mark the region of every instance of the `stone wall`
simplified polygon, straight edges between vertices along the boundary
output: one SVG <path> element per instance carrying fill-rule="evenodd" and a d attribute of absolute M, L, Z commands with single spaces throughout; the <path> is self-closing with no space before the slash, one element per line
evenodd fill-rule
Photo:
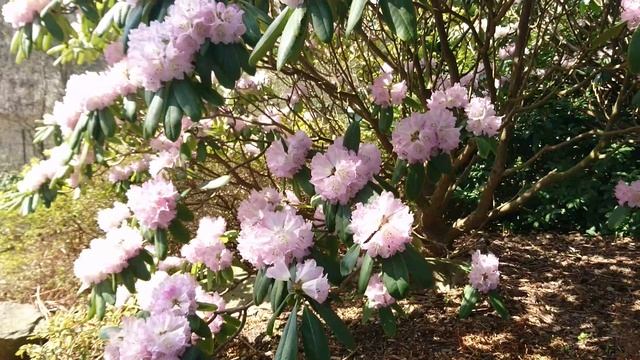
<path fill-rule="evenodd" d="M 34 156 L 39 156 L 40 149 L 32 144 L 33 131 L 36 126 L 35 120 L 41 119 L 43 114 L 50 111 L 55 101 L 61 97 L 64 90 L 64 84 L 67 77 L 66 71 L 61 66 L 55 67 L 51 64 L 54 59 L 38 52 L 34 52 L 31 57 L 19 65 L 15 64 L 15 58 L 9 51 L 13 30 L 9 25 L 0 20 L 0 171 L 18 168 Z M 8 0 L 0 0 L 0 6 L 4 5 Z"/>

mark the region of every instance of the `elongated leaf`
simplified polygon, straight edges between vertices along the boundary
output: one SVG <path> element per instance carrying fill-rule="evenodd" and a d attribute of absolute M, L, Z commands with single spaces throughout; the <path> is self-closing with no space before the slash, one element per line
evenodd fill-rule
<path fill-rule="evenodd" d="M 416 38 L 417 30 L 417 23 L 415 9 L 412 0 L 380 0 L 380 4 L 385 20 L 390 28 L 391 28 L 402 41 L 408 42 L 413 40 Z"/>
<path fill-rule="evenodd" d="M 606 44 L 612 39 L 618 37 L 626 26 L 626 23 L 620 22 L 602 32 L 597 38 L 595 38 L 591 44 L 591 49 L 596 49 L 601 47 Z"/>
<path fill-rule="evenodd" d="M 188 243 L 190 239 L 190 235 L 188 230 L 182 222 L 178 219 L 174 219 L 171 223 L 168 229 L 173 239 L 179 242 L 184 244 Z"/>
<path fill-rule="evenodd" d="M 258 20 L 254 12 L 245 7 L 245 10 L 243 18 L 243 22 L 246 30 L 243 36 L 244 41 L 251 46 L 255 46 L 260 39 L 261 35 L 260 28 L 258 24 Z"/>
<path fill-rule="evenodd" d="M 282 32 L 282 35 L 278 49 L 276 66 L 278 71 L 282 69 L 282 68 L 294 54 L 294 45 L 301 31 L 306 31 L 306 29 L 302 29 L 303 22 L 307 9 L 304 5 L 293 10 L 292 14 L 288 20 Z"/>
<path fill-rule="evenodd" d="M 168 93 L 168 85 L 162 89 L 157 92 L 153 97 L 149 106 L 144 123 L 143 129 L 143 133 L 144 137 L 148 139 L 154 136 L 159 124 L 160 120 L 163 119 L 166 108 L 166 100 Z"/>
<path fill-rule="evenodd" d="M 461 306 L 459 310 L 459 317 L 462 319 L 467 318 L 472 312 L 476 304 L 479 299 L 479 292 L 474 288 L 470 285 L 467 285 L 463 291 L 463 298 Z"/>
<path fill-rule="evenodd" d="M 229 89 L 235 88 L 235 83 L 240 77 L 242 73 L 242 54 L 240 53 L 239 44 L 212 44 L 207 51 L 207 56 L 210 56 L 213 61 L 212 63 L 213 69 L 217 79 L 221 85 Z"/>
<path fill-rule="evenodd" d="M 315 195 L 315 190 L 314 186 L 310 182 L 311 176 L 311 172 L 309 168 L 304 166 L 294 175 L 293 180 L 298 187 L 304 191 L 307 195 L 311 196 Z"/>
<path fill-rule="evenodd" d="M 360 122 L 358 121 L 353 121 L 346 130 L 343 142 L 344 147 L 348 149 L 353 151 L 358 152 L 361 139 L 361 135 Z"/>
<path fill-rule="evenodd" d="M 610 229 L 615 229 L 619 227 L 627 217 L 631 211 L 628 207 L 620 206 L 616 206 L 614 210 L 610 214 L 607 221 L 607 224 Z"/>
<path fill-rule="evenodd" d="M 397 331 L 396 319 L 390 307 L 383 307 L 379 309 L 380 321 L 383 329 L 386 336 L 390 337 L 394 337 L 396 335 Z"/>
<path fill-rule="evenodd" d="M 508 320 L 510 317 L 510 315 L 504 303 L 504 302 L 498 293 L 494 291 L 491 291 L 488 295 L 489 302 L 491 305 L 496 311 L 504 320 Z"/>
<path fill-rule="evenodd" d="M 254 304 L 258 305 L 262 304 L 265 298 L 268 293 L 269 289 L 273 282 L 273 279 L 265 276 L 264 270 L 259 270 L 256 276 L 253 289 L 253 294 Z"/>
<path fill-rule="evenodd" d="M 443 153 L 430 159 L 427 165 L 427 177 L 432 183 L 436 183 L 442 175 L 449 174 L 452 169 L 451 159 L 449 154 Z"/>
<path fill-rule="evenodd" d="M 162 229 L 156 229 L 154 236 L 154 242 L 155 252 L 158 259 L 163 260 L 167 257 L 168 251 L 168 243 L 167 234 L 166 230 Z"/>
<path fill-rule="evenodd" d="M 95 301 L 95 315 L 98 320 L 102 320 L 103 319 L 105 315 L 106 303 L 104 299 L 100 293 L 96 292 L 94 299 Z"/>
<path fill-rule="evenodd" d="M 394 115 L 392 107 L 385 107 L 380 109 L 379 116 L 378 126 L 381 132 L 385 133 L 389 133 L 391 126 L 393 122 Z"/>
<path fill-rule="evenodd" d="M 283 301 L 284 301 L 288 294 L 287 289 L 287 281 L 275 280 L 271 289 L 270 298 L 270 302 L 273 313 L 278 309 Z"/>
<path fill-rule="evenodd" d="M 640 27 L 635 30 L 632 36 L 628 49 L 628 58 L 629 68 L 632 73 L 636 74 L 640 73 Z"/>
<path fill-rule="evenodd" d="M 178 203 L 176 207 L 177 212 L 176 217 L 176 218 L 180 220 L 190 222 L 188 221 L 193 221 L 195 217 L 193 213 L 187 206 L 182 203 Z"/>
<path fill-rule="evenodd" d="M 345 255 L 342 260 L 340 266 L 340 271 L 342 276 L 346 276 L 352 272 L 357 262 L 360 252 L 360 246 L 357 244 L 355 244 L 350 247 Z"/>
<path fill-rule="evenodd" d="M 364 9 L 369 0 L 353 0 L 350 7 L 346 30 L 346 35 L 349 36 L 359 22 L 362 16 Z"/>
<path fill-rule="evenodd" d="M 63 42 L 65 39 L 65 35 L 63 30 L 56 20 L 53 15 L 49 14 L 45 14 L 41 19 L 48 31 L 54 38 L 60 42 Z"/>
<path fill-rule="evenodd" d="M 349 231 L 349 226 L 351 218 L 351 211 L 348 206 L 340 205 L 337 209 L 335 219 L 335 228 L 339 238 L 344 244 L 350 245 L 352 241 L 351 239 L 351 235 Z"/>
<path fill-rule="evenodd" d="M 273 48 L 278 38 L 282 33 L 287 22 L 293 11 L 291 8 L 287 7 L 279 14 L 269 26 L 254 48 L 249 58 L 249 63 L 252 65 L 256 65 L 258 61 L 262 59 L 267 53 L 267 52 Z"/>
<path fill-rule="evenodd" d="M 317 317 L 306 307 L 304 307 L 302 315 L 302 321 L 301 328 L 305 355 L 308 360 L 329 360 L 330 358 L 329 347 L 328 340 L 321 323 Z"/>
<path fill-rule="evenodd" d="M 205 85 L 197 82 L 194 86 L 199 96 L 211 105 L 216 107 L 224 105 L 224 98 L 210 86 Z"/>
<path fill-rule="evenodd" d="M 228 184 L 231 178 L 231 176 L 227 175 L 225 175 L 218 178 L 212 180 L 208 182 L 208 183 L 201 187 L 202 190 L 212 190 L 217 189 L 224 186 Z"/>
<path fill-rule="evenodd" d="M 111 137 L 115 134 L 116 124 L 113 114 L 109 108 L 106 108 L 99 111 L 98 114 L 101 129 L 103 133 L 107 138 Z"/>
<path fill-rule="evenodd" d="M 373 259 L 369 255 L 365 253 L 362 264 L 360 270 L 358 282 L 358 292 L 362 294 L 365 292 L 371 276 L 373 268 Z"/>
<path fill-rule="evenodd" d="M 297 326 L 297 315 L 298 303 L 296 302 L 293 307 L 286 325 L 283 331 L 282 336 L 275 355 L 275 360 L 293 360 L 297 359 L 297 345 L 298 341 Z"/>
<path fill-rule="evenodd" d="M 137 256 L 129 260 L 129 266 L 134 276 L 144 281 L 148 281 L 150 279 L 151 275 L 144 261 L 141 256 Z"/>
<path fill-rule="evenodd" d="M 409 287 L 409 276 L 407 267 L 404 259 L 401 253 L 398 253 L 393 256 L 382 261 L 383 278 L 383 282 L 386 288 L 393 297 L 397 299 L 402 299 L 406 294 Z"/>
<path fill-rule="evenodd" d="M 413 201 L 417 200 L 420 196 L 424 184 L 425 178 L 425 172 L 424 167 L 422 163 L 417 163 L 409 166 L 405 186 L 405 190 L 407 199 Z"/>
<path fill-rule="evenodd" d="M 141 21 L 143 12 L 143 8 L 144 8 L 142 4 L 138 4 L 137 6 L 132 9 L 128 12 L 123 31 L 123 42 L 125 53 L 128 48 L 128 39 L 130 31 L 138 27 Z"/>
<path fill-rule="evenodd" d="M 333 204 L 329 203 L 331 202 L 326 201 L 323 206 L 323 210 L 325 217 L 325 224 L 327 228 L 327 229 L 330 233 L 334 231 L 336 226 L 336 219 L 337 205 Z"/>
<path fill-rule="evenodd" d="M 191 118 L 192 121 L 199 121 L 201 118 L 203 109 L 203 105 L 197 92 L 188 79 L 178 81 L 174 82 L 172 90 L 177 102 L 184 113 L 186 115 Z"/>
<path fill-rule="evenodd" d="M 325 323 L 332 332 L 338 341 L 344 345 L 349 349 L 355 349 L 355 341 L 349 329 L 335 312 L 330 307 L 326 302 L 321 304 L 311 299 L 310 303 L 315 312 L 323 319 Z"/>
<path fill-rule="evenodd" d="M 429 288 L 434 285 L 433 276 L 433 272 L 429 263 L 412 245 L 408 245 L 402 255 L 404 258 L 410 275 L 412 286 L 415 282 L 418 288 Z"/>
<path fill-rule="evenodd" d="M 491 138 L 480 136 L 475 138 L 478 149 L 478 155 L 484 159 L 488 158 L 489 154 L 496 154 L 498 144 L 496 138 Z"/>
<path fill-rule="evenodd" d="M 392 176 L 391 183 L 392 186 L 396 186 L 405 175 L 407 172 L 407 164 L 406 160 L 401 159 L 397 159 L 396 162 Z"/>
<path fill-rule="evenodd" d="M 210 338 L 212 335 L 211 331 L 207 323 L 203 319 L 196 315 L 189 315 L 188 318 L 189 325 L 192 331 L 196 334 L 203 338 Z"/>
<path fill-rule="evenodd" d="M 167 103 L 167 107 L 164 118 L 164 127 L 165 135 L 170 141 L 175 142 L 180 136 L 182 128 L 182 122 L 183 112 L 177 100 L 175 92 L 170 95 Z"/>
<path fill-rule="evenodd" d="M 331 41 L 333 34 L 333 19 L 330 7 L 326 0 L 307 0 L 307 4 L 311 17 L 313 28 L 315 33 L 322 42 L 328 43 Z"/>

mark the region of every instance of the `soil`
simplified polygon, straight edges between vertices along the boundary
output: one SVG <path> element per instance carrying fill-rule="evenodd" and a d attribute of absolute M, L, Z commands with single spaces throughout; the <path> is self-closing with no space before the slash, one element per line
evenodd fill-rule
<path fill-rule="evenodd" d="M 459 248 L 488 250 L 499 256 L 502 275 L 500 291 L 512 316 L 510 320 L 502 320 L 484 299 L 468 319 L 460 320 L 457 316 L 463 285 L 451 287 L 445 286 L 412 296 L 400 303 L 407 316 L 398 322 L 398 335 L 394 338 L 386 338 L 379 323 L 375 319 L 364 325 L 361 321 L 362 299 L 353 297 L 340 304 L 333 304 L 356 338 L 358 348 L 351 353 L 331 339 L 332 357 L 336 359 L 622 359 L 640 359 L 640 250 L 635 239 L 609 239 L 572 234 L 568 235 L 543 234 L 526 236 L 484 235 L 482 240 L 463 239 Z M 225 350 L 224 359 L 272 359 L 279 338 L 271 339 L 263 334 L 270 313 L 259 310 L 249 317 L 241 334 Z M 287 314 L 283 314 L 274 333 L 281 332 Z M 468 260 L 469 256 L 464 254 L 459 259 Z"/>

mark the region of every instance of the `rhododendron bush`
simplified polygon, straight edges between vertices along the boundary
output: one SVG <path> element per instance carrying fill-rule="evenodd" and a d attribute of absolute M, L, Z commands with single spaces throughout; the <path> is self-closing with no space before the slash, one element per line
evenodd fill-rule
<path fill-rule="evenodd" d="M 79 256 L 73 269 L 90 304 L 89 314 L 101 318 L 114 306 L 135 305 L 139 313 L 104 331 L 106 359 L 204 359 L 221 350 L 243 328 L 249 307 L 268 300 L 274 313 L 264 330 L 273 335 L 276 318 L 288 313 L 275 358 L 296 359 L 299 342 L 308 358 L 329 359 L 328 331 L 348 349 L 357 345 L 332 305 L 350 288 L 364 300 L 363 317 L 378 316 L 386 334 L 393 337 L 401 299 L 434 285 L 434 264 L 457 252 L 454 240 L 517 210 L 542 190 L 562 182 L 611 154 L 620 142 L 637 146 L 637 75 L 640 71 L 640 5 L 636 2 L 505 0 L 496 2 L 383 0 L 216 1 L 212 0 L 43 1 L 11 0 L 2 9 L 4 19 L 16 29 L 11 48 L 20 62 L 35 49 L 47 52 L 59 63 L 100 62 L 105 69 L 74 75 L 67 82 L 65 95 L 43 119 L 35 140 L 53 145 L 45 159 L 27 169 L 9 205 L 30 213 L 66 191 L 83 197 L 83 187 L 93 176 L 108 179 L 119 194 L 112 207 L 98 212 L 97 220 L 101 233 Z M 567 99 L 592 119 L 587 128 L 523 156 L 511 140 L 523 125 L 522 115 L 560 98 Z M 471 257 L 468 286 L 462 291 L 461 317 L 468 317 L 483 296 L 502 318 L 510 317 L 499 292 L 499 258 L 477 250 Z M 544 161 L 545 155 L 580 144 L 591 144 L 590 150 L 531 183 L 516 183 L 513 176 Z M 640 187 L 638 181 L 611 188 L 623 210 L 614 210 L 615 218 L 640 205 Z M 474 190 L 478 199 L 471 210 L 459 206 L 459 189 L 467 183 L 470 170 L 480 167 L 487 173 Z M 253 299 L 232 307 L 227 306 L 232 288 L 253 282 Z"/>

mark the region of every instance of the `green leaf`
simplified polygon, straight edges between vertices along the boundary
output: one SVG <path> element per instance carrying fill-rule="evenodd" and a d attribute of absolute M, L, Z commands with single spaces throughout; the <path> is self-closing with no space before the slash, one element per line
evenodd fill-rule
<path fill-rule="evenodd" d="M 167 234 L 166 230 L 162 229 L 156 229 L 154 236 L 154 242 L 155 252 L 158 259 L 163 260 L 167 257 L 168 251 L 168 243 Z"/>
<path fill-rule="evenodd" d="M 100 293 L 96 292 L 94 299 L 95 303 L 95 311 L 96 317 L 98 320 L 102 320 L 104 318 L 105 314 L 106 307 L 106 303 L 104 299 Z"/>
<path fill-rule="evenodd" d="M 293 294 L 289 294 L 272 315 L 267 324 L 266 333 L 267 335 L 272 336 L 273 336 L 273 330 L 275 323 L 275 321 L 279 316 L 285 308 L 290 299 L 293 297 Z"/>
<path fill-rule="evenodd" d="M 288 295 L 287 282 L 279 280 L 275 280 L 272 286 L 270 296 L 270 302 L 273 313 L 278 309 L 287 296 Z"/>
<path fill-rule="evenodd" d="M 173 239 L 179 242 L 184 244 L 188 243 L 190 239 L 190 235 L 188 230 L 180 220 L 174 219 L 171 223 L 168 229 Z"/>
<path fill-rule="evenodd" d="M 479 292 L 474 288 L 470 285 L 467 285 L 463 291 L 463 298 L 461 306 L 459 310 L 459 318 L 463 319 L 467 318 L 472 312 L 476 304 L 479 299 Z"/>
<path fill-rule="evenodd" d="M 304 166 L 293 176 L 293 182 L 308 195 L 311 196 L 315 195 L 315 190 L 314 186 L 310 182 L 311 176 L 311 172 L 309 168 Z"/>
<path fill-rule="evenodd" d="M 274 20 L 269 26 L 254 48 L 249 58 L 249 63 L 252 65 L 256 65 L 258 61 L 262 59 L 267 53 L 267 52 L 273 48 L 278 38 L 282 33 L 293 11 L 290 7 L 286 7 Z"/>
<path fill-rule="evenodd" d="M 629 44 L 628 53 L 628 58 L 629 68 L 632 73 L 636 74 L 640 73 L 640 27 L 635 30 L 632 36 L 631 40 Z"/>
<path fill-rule="evenodd" d="M 105 326 L 107 327 L 102 327 L 99 332 L 99 338 L 102 340 L 109 340 L 110 338 L 110 334 L 112 334 L 117 332 L 122 328 L 120 328 L 116 326 Z"/>
<path fill-rule="evenodd" d="M 349 36 L 359 22 L 362 16 L 363 12 L 368 0 L 353 0 L 350 7 L 346 30 L 346 36 Z"/>
<path fill-rule="evenodd" d="M 340 264 L 338 260 L 322 252 L 315 246 L 311 251 L 311 257 L 316 260 L 317 264 L 323 268 L 328 276 L 329 281 L 333 284 L 337 285 L 342 282 L 343 278 L 340 272 Z"/>
<path fill-rule="evenodd" d="M 327 230 L 331 233 L 335 230 L 336 224 L 336 213 L 338 208 L 336 204 L 331 204 L 330 202 L 326 201 L 325 202 L 323 206 L 323 212 L 325 216 L 325 224 L 327 228 Z"/>
<path fill-rule="evenodd" d="M 433 272 L 430 264 L 412 245 L 408 245 L 402 255 L 404 257 L 410 276 L 412 284 L 415 283 L 418 288 L 428 288 L 433 287 L 434 283 L 433 278 Z"/>
<path fill-rule="evenodd" d="M 144 281 L 148 281 L 151 277 L 149 270 L 146 265 L 145 262 L 141 256 L 137 256 L 129 260 L 129 267 L 134 275 L 139 279 Z"/>
<path fill-rule="evenodd" d="M 190 222 L 188 221 L 193 221 L 195 217 L 193 213 L 187 206 L 182 203 L 178 203 L 176 207 L 177 212 L 176 217 L 176 218 L 180 220 Z"/>
<path fill-rule="evenodd" d="M 132 122 L 135 121 L 136 117 L 137 108 L 137 104 L 134 99 L 129 99 L 129 97 L 124 97 L 123 100 L 124 115 L 126 119 Z"/>
<path fill-rule="evenodd" d="M 326 0 L 307 0 L 307 4 L 311 17 L 313 28 L 315 33 L 322 42 L 327 43 L 331 41 L 333 34 L 333 19 L 330 7 Z"/>
<path fill-rule="evenodd" d="M 184 114 L 191 118 L 192 121 L 198 121 L 202 118 L 203 105 L 197 92 L 188 79 L 185 79 L 174 82 L 173 87 L 173 93 L 178 103 Z"/>
<path fill-rule="evenodd" d="M 107 137 L 111 137 L 115 134 L 116 124 L 113 113 L 108 107 L 99 111 L 98 114 L 101 129 L 103 134 Z"/>
<path fill-rule="evenodd" d="M 274 360 L 292 360 L 297 359 L 298 338 L 297 329 L 297 315 L 298 303 L 296 302 L 293 307 L 288 320 L 284 328 L 275 356 Z"/>
<path fill-rule="evenodd" d="M 360 270 L 358 282 L 358 291 L 360 294 L 364 294 L 369 282 L 372 273 L 373 267 L 373 259 L 366 253 L 365 253 L 362 264 Z"/>
<path fill-rule="evenodd" d="M 386 336 L 391 337 L 395 337 L 397 330 L 396 320 L 394 315 L 390 307 L 383 307 L 378 310 L 379 313 L 381 325 Z"/>
<path fill-rule="evenodd" d="M 103 298 L 106 304 L 110 304 L 111 305 L 115 304 L 115 290 L 112 285 L 112 279 L 113 278 L 109 277 L 104 280 L 96 286 L 97 294 Z"/>
<path fill-rule="evenodd" d="M 354 244 L 349 248 L 347 252 L 344 256 L 340 264 L 340 272 L 342 276 L 346 276 L 352 272 L 355 267 L 361 250 L 359 244 Z"/>
<path fill-rule="evenodd" d="M 640 108 L 640 91 L 638 91 L 633 97 L 631 103 L 632 107 L 638 109 L 636 108 Z"/>
<path fill-rule="evenodd" d="M 185 360 L 207 360 L 211 358 L 205 354 L 199 346 L 192 346 L 188 348 L 187 348 L 184 353 L 180 358 L 180 359 Z"/>
<path fill-rule="evenodd" d="M 186 318 L 188 318 L 189 325 L 192 331 L 196 334 L 203 338 L 208 338 L 212 337 L 211 331 L 207 323 L 203 319 L 196 315 L 190 315 Z"/>
<path fill-rule="evenodd" d="M 360 122 L 358 121 L 352 121 L 345 133 L 343 143 L 344 147 L 357 153 L 359 149 L 360 139 L 361 135 Z"/>
<path fill-rule="evenodd" d="M 349 207 L 344 205 L 339 205 L 336 212 L 335 219 L 335 229 L 340 240 L 348 245 L 351 243 L 351 235 L 349 231 L 349 226 L 351 218 L 351 211 Z"/>
<path fill-rule="evenodd" d="M 402 159 L 397 158 L 396 162 L 392 176 L 391 183 L 392 186 L 397 186 L 401 180 L 405 175 L 407 172 L 407 161 Z"/>
<path fill-rule="evenodd" d="M 380 0 L 380 6 L 383 12 L 383 16 L 388 25 L 402 41 L 408 42 L 414 40 L 417 35 L 417 23 L 415 9 L 412 0 Z"/>
<path fill-rule="evenodd" d="M 612 39 L 618 37 L 626 26 L 626 22 L 620 22 L 602 32 L 599 36 L 592 41 L 591 45 L 591 49 L 596 49 L 601 47 L 608 43 Z"/>
<path fill-rule="evenodd" d="M 48 31 L 57 41 L 61 42 L 65 41 L 65 35 L 63 30 L 54 17 L 54 16 L 49 13 L 41 17 L 41 19 Z"/>
<path fill-rule="evenodd" d="M 380 108 L 378 126 L 380 131 L 387 134 L 389 133 L 394 117 L 393 108 L 389 106 L 389 107 Z"/>
<path fill-rule="evenodd" d="M 329 347 L 328 340 L 321 323 L 317 317 L 306 307 L 303 308 L 301 328 L 305 357 L 310 360 L 329 360 L 330 358 Z"/>
<path fill-rule="evenodd" d="M 153 137 L 158 127 L 160 121 L 164 116 L 166 108 L 166 99 L 168 94 L 169 88 L 168 83 L 164 88 L 155 93 L 148 108 L 143 127 L 143 134 L 146 139 Z"/>
<path fill-rule="evenodd" d="M 244 25 L 246 30 L 243 36 L 244 42 L 251 46 L 255 46 L 260 39 L 261 35 L 260 28 L 258 24 L 258 20 L 255 14 L 255 12 L 248 9 L 245 9 L 243 20 Z"/>
<path fill-rule="evenodd" d="M 224 105 L 225 102 L 223 97 L 216 91 L 210 86 L 205 85 L 200 83 L 195 83 L 194 86 L 199 96 L 212 106 L 218 107 Z"/>
<path fill-rule="evenodd" d="M 396 253 L 395 255 L 386 259 L 382 259 L 383 282 L 386 288 L 393 297 L 397 299 L 402 299 L 406 294 L 409 287 L 409 275 L 406 263 L 401 253 Z"/>
<path fill-rule="evenodd" d="M 265 271 L 262 269 L 257 272 L 255 282 L 254 281 L 253 294 L 254 304 L 258 305 L 262 304 L 269 291 L 269 288 L 272 284 L 274 280 L 270 278 L 265 276 Z"/>
<path fill-rule="evenodd" d="M 282 32 L 282 36 L 280 40 L 280 44 L 278 48 L 276 68 L 279 72 L 285 64 L 294 56 L 294 45 L 301 31 L 306 31 L 307 29 L 302 29 L 302 24 L 307 22 L 303 22 L 307 9 L 304 5 L 293 10 L 292 14 L 288 20 Z"/>
<path fill-rule="evenodd" d="M 349 329 L 335 312 L 330 307 L 326 302 L 321 304 L 311 299 L 309 302 L 316 313 L 323 319 L 325 323 L 332 332 L 338 341 L 351 350 L 355 349 L 355 341 Z"/>
<path fill-rule="evenodd" d="M 448 174 L 452 171 L 452 167 L 450 155 L 445 153 L 442 153 L 437 156 L 430 159 L 427 164 L 427 171 L 426 169 L 427 176 L 432 183 L 436 183 L 442 175 Z"/>
<path fill-rule="evenodd" d="M 424 184 L 425 178 L 425 171 L 423 163 L 417 163 L 409 165 L 405 187 L 406 196 L 408 200 L 413 201 L 417 200 L 420 196 Z"/>
<path fill-rule="evenodd" d="M 143 8 L 144 8 L 142 4 L 138 4 L 137 6 L 132 9 L 128 12 L 123 31 L 123 36 L 122 36 L 125 53 L 128 48 L 128 39 L 130 31 L 138 27 L 141 21 L 143 12 Z"/>
<path fill-rule="evenodd" d="M 133 273 L 130 269 L 129 270 L 128 268 L 123 271 L 120 274 L 121 281 L 128 291 L 132 294 L 136 292 L 135 285 L 135 279 Z"/>
<path fill-rule="evenodd" d="M 479 136 L 475 138 L 478 149 L 478 153 L 480 157 L 484 159 L 488 158 L 488 157 L 491 152 L 495 156 L 497 149 L 498 144 L 496 139 L 483 136 Z"/>
<path fill-rule="evenodd" d="M 170 141 L 175 142 L 180 136 L 182 129 L 182 124 L 183 112 L 178 103 L 174 89 L 168 100 L 164 120 L 164 129 L 165 135 Z"/>
<path fill-rule="evenodd" d="M 609 215 L 607 222 L 607 226 L 611 229 L 615 229 L 619 227 L 630 213 L 632 211 L 628 207 L 620 206 L 616 206 L 612 212 Z"/>
<path fill-rule="evenodd" d="M 234 89 L 236 80 L 238 80 L 242 73 L 242 56 L 238 47 L 243 45 L 235 44 L 212 44 L 209 48 L 206 56 L 211 56 L 213 70 L 219 83 L 223 86 L 229 89 Z"/>
<path fill-rule="evenodd" d="M 504 320 L 508 320 L 510 317 L 510 315 L 502 299 L 497 292 L 493 291 L 491 291 L 488 295 L 489 302 L 491 305 L 496 311 Z"/>
<path fill-rule="evenodd" d="M 210 181 L 206 184 L 201 187 L 202 190 L 212 190 L 217 189 L 224 186 L 228 184 L 231 178 L 231 176 L 229 175 L 225 175 L 218 178 L 214 179 Z"/>

